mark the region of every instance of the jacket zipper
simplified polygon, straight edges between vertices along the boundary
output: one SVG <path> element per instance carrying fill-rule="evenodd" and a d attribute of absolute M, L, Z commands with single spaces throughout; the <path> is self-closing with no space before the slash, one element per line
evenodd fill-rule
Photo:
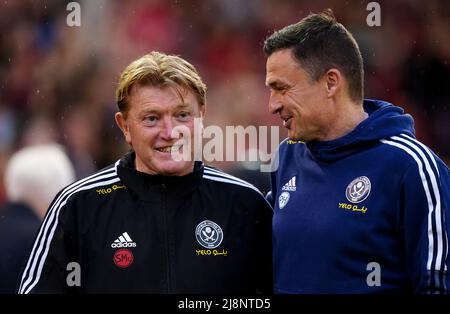
<path fill-rule="evenodd" d="M 167 220 L 168 220 L 167 216 L 166 199 L 166 184 L 163 183 L 161 186 L 163 208 L 163 224 L 164 236 L 163 234 L 164 239 L 166 264 L 166 270 L 167 292 L 168 294 L 171 290 L 170 271 L 170 262 L 168 234 L 168 228 L 167 224 L 168 224 Z"/>

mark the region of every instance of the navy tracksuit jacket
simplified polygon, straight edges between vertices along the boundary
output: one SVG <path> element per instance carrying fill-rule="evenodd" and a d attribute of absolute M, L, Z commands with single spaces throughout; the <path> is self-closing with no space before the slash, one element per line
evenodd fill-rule
<path fill-rule="evenodd" d="M 385 292 L 446 293 L 450 283 L 447 271 L 449 265 L 448 244 L 450 193 L 449 169 L 431 150 L 415 139 L 412 118 L 400 108 L 382 101 L 364 100 L 364 109 L 370 116 L 347 135 L 332 141 L 304 143 L 286 140 L 279 146 L 279 168 L 271 174 L 272 186 L 268 198 L 274 207 L 273 232 L 274 266 L 274 288 L 276 293 L 364 293 Z"/>

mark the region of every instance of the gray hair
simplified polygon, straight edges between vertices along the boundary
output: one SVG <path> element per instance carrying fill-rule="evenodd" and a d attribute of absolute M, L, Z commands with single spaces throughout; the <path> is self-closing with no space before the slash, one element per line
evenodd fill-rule
<path fill-rule="evenodd" d="M 56 144 L 45 144 L 27 147 L 20 150 L 13 154 L 7 164 L 4 179 L 6 189 L 6 193 L 9 200 L 15 202 L 24 202 L 29 206 L 34 207 L 38 204 L 49 206 L 52 200 L 62 188 L 75 180 L 74 168 L 72 164 L 61 146 Z"/>

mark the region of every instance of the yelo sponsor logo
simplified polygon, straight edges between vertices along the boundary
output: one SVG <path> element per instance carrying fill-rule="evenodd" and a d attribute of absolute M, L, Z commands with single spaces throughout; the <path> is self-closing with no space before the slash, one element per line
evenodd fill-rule
<path fill-rule="evenodd" d="M 215 249 L 213 250 L 205 249 L 207 250 L 201 249 L 203 250 L 196 250 L 196 254 L 199 256 L 227 256 L 227 250 L 224 250 L 224 249 L 220 251 Z"/>
<path fill-rule="evenodd" d="M 362 212 L 364 215 L 367 212 L 368 208 L 364 206 L 360 207 L 357 205 L 345 203 L 339 203 L 339 208 L 341 208 L 353 211 L 354 212 Z"/>
<path fill-rule="evenodd" d="M 113 191 L 120 189 L 126 189 L 126 186 L 124 185 L 118 186 L 120 185 L 113 185 L 113 186 L 108 188 L 102 189 L 97 189 L 96 192 L 100 195 L 110 194 Z"/>
<path fill-rule="evenodd" d="M 287 144 L 289 145 L 294 144 L 301 144 L 305 143 L 303 141 L 295 140 L 287 140 Z"/>

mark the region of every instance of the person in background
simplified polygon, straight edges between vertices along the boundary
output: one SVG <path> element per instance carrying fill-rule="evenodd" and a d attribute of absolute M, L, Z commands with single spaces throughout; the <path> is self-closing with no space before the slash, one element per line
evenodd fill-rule
<path fill-rule="evenodd" d="M 62 147 L 56 144 L 41 144 L 21 149 L 13 154 L 8 162 L 5 173 L 4 180 L 8 202 L 0 210 L 0 246 L 2 254 L 0 261 L 0 293 L 15 293 L 19 279 L 19 275 L 39 226 L 49 205 L 59 190 L 75 180 L 73 167 Z"/>

